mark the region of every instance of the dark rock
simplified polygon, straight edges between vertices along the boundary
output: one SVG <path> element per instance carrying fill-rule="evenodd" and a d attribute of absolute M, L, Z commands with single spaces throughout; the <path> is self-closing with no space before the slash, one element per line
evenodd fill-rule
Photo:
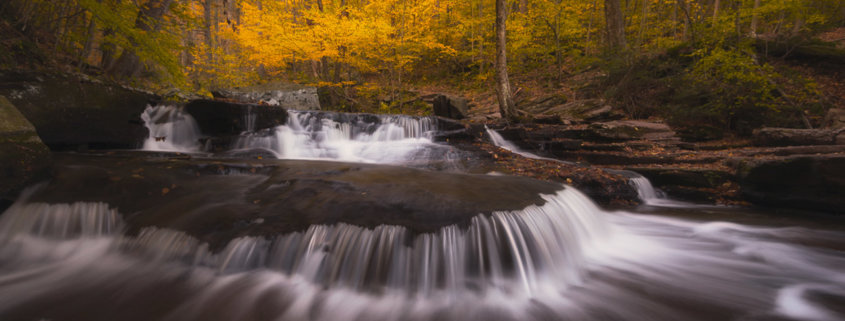
<path fill-rule="evenodd" d="M 157 103 L 160 99 L 153 94 L 105 83 L 94 81 L 81 76 L 70 75 L 2 72 L 0 76 L 0 95 L 5 95 L 36 128 L 41 140 L 53 150 L 69 150 L 93 148 L 138 148 L 148 135 L 148 131 L 139 117 L 148 105 Z"/>
<path fill-rule="evenodd" d="M 268 236 L 304 230 L 313 224 L 347 223 L 371 228 L 383 224 L 404 226 L 416 233 L 435 231 L 444 226 L 457 224 L 465 227 L 474 216 L 499 211 L 520 210 L 530 205 L 540 205 L 546 203 L 539 194 L 551 194 L 561 189 L 561 185 L 522 177 L 462 174 L 428 171 L 392 166 L 330 162 L 282 160 L 177 159 L 134 157 L 130 154 L 111 156 L 88 156 L 72 154 L 58 154 L 55 180 L 32 196 L 32 201 L 59 203 L 86 201 L 106 202 L 123 214 L 130 225 L 130 232 L 149 226 L 165 227 L 184 231 L 219 248 L 233 238 L 248 235 Z M 244 225 L 238 223 L 263 218 L 263 224 Z"/>
<path fill-rule="evenodd" d="M 697 142 L 717 140 L 724 138 L 724 129 L 719 128 L 700 123 L 689 126 L 685 126 L 673 127 L 682 141 L 689 142 Z"/>
<path fill-rule="evenodd" d="M 441 131 L 450 131 L 463 130 L 467 129 L 467 126 L 460 122 L 452 119 L 441 117 L 435 117 L 437 125 L 437 129 Z"/>
<path fill-rule="evenodd" d="M 631 167 L 626 169 L 640 174 L 647 178 L 656 187 L 663 189 L 674 186 L 700 188 L 716 188 L 721 186 L 726 183 L 734 182 L 736 179 L 735 174 L 724 171 L 707 169 L 695 168 L 659 167 L 661 168 L 641 167 Z"/>
<path fill-rule="evenodd" d="M 830 145 L 835 144 L 836 137 L 840 132 L 837 130 L 813 129 L 774 128 L 763 128 L 754 131 L 752 137 L 754 146 L 790 146 L 813 145 Z"/>
<path fill-rule="evenodd" d="M 554 154 L 555 152 L 580 150 L 583 144 L 583 141 L 574 139 L 559 139 L 554 141 L 549 141 L 540 143 L 540 150 L 550 153 Z"/>
<path fill-rule="evenodd" d="M 13 201 L 21 190 L 28 185 L 47 176 L 50 159 L 50 154 L 48 148 L 41 141 L 36 132 L 35 127 L 4 97 L 0 95 L 0 212 Z"/>
<path fill-rule="evenodd" d="M 221 98 L 233 100 L 244 103 L 255 104 L 264 104 L 274 106 L 280 106 L 287 109 L 306 110 L 321 110 L 317 88 L 290 83 L 273 82 L 264 84 L 246 87 L 240 87 L 229 89 L 220 89 L 212 91 L 213 98 Z"/>
<path fill-rule="evenodd" d="M 449 95 L 439 94 L 433 100 L 433 105 L 434 115 L 454 119 L 462 119 L 467 117 L 468 109 L 468 104 L 466 99 Z"/>
<path fill-rule="evenodd" d="M 571 121 L 562 119 L 560 115 L 538 115 L 533 118 L 534 123 L 542 124 L 563 125 L 571 124 Z"/>
<path fill-rule="evenodd" d="M 743 196 L 755 204 L 827 211 L 841 214 L 845 213 L 845 156 L 839 155 L 821 155 L 819 156 L 795 156 L 772 160 L 764 160 L 748 159 L 737 162 L 739 180 Z"/>
<path fill-rule="evenodd" d="M 236 103 L 213 100 L 194 100 L 185 105 L 185 111 L 191 115 L 197 122 L 204 135 L 217 136 L 236 135 L 249 129 L 258 130 L 275 127 L 284 124 L 287 120 L 288 114 L 286 110 L 280 107 L 261 105 Z M 254 124 L 249 124 L 247 115 L 254 114 Z"/>

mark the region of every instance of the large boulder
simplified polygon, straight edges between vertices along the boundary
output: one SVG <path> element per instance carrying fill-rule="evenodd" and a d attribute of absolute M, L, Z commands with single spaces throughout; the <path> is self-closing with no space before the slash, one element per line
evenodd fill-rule
<path fill-rule="evenodd" d="M 467 117 L 468 111 L 468 101 L 464 98 L 441 94 L 437 94 L 432 100 L 434 114 L 437 116 L 455 119 L 462 119 Z"/>
<path fill-rule="evenodd" d="M 306 110 L 321 110 L 317 88 L 313 87 L 290 83 L 274 82 L 259 85 L 244 87 L 238 87 L 230 89 L 220 89 L 212 91 L 212 95 L 216 98 L 222 98 L 244 103 L 263 104 L 274 106 L 280 106 L 287 109 Z"/>
<path fill-rule="evenodd" d="M 829 145 L 836 144 L 836 137 L 842 130 L 818 129 L 804 129 L 782 128 L 763 128 L 754 131 L 752 138 L 754 146 L 766 146 L 770 147 L 783 146 L 822 145 Z"/>
<path fill-rule="evenodd" d="M 224 101 L 200 99 L 192 101 L 185 105 L 184 110 L 196 120 L 203 134 L 209 136 L 219 136 L 236 135 L 249 130 L 253 131 L 275 127 L 286 123 L 288 116 L 287 111 L 283 108 L 276 106 L 259 105 L 255 104 L 236 103 Z"/>
<path fill-rule="evenodd" d="M 38 136 L 34 126 L 4 97 L 0 95 L 0 212 L 13 201 L 22 188 L 45 175 L 50 162 L 50 156 L 48 148 L 42 142 Z"/>
<path fill-rule="evenodd" d="M 7 72 L 0 72 L 0 95 L 5 95 L 35 127 L 42 141 L 52 149 L 67 150 L 82 148 L 138 148 L 149 134 L 140 117 L 148 105 L 157 103 L 159 97 L 153 94 L 89 79 L 83 76 L 70 75 Z"/>
<path fill-rule="evenodd" d="M 838 213 L 845 213 L 845 156 L 839 155 L 803 155 L 771 160 L 762 160 L 748 159 L 738 163 L 738 174 L 743 196 L 752 202 L 763 205 L 788 207 L 827 211 Z"/>

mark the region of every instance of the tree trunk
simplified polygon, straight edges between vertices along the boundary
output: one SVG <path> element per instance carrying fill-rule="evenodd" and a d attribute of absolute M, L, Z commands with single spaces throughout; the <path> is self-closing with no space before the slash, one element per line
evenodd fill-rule
<path fill-rule="evenodd" d="M 626 45 L 625 32 L 625 25 L 622 12 L 621 1 L 619 0 L 605 0 L 605 12 L 609 46 L 613 50 L 620 50 L 625 49 Z"/>
<path fill-rule="evenodd" d="M 756 37 L 759 20 L 758 9 L 760 5 L 760 0 L 754 0 L 750 30 L 751 35 Z"/>
<path fill-rule="evenodd" d="M 502 117 L 512 121 L 517 120 L 517 114 L 510 87 L 507 68 L 506 33 L 506 29 L 507 9 L 505 0 L 496 0 L 496 29 L 497 39 L 496 43 L 497 47 L 496 72 L 497 92 L 497 96 L 500 112 Z"/>
<path fill-rule="evenodd" d="M 77 68 L 81 69 L 83 65 L 87 62 L 87 59 L 92 49 L 96 34 L 96 20 L 93 14 L 89 23 L 87 33 L 86 41 L 83 48 L 79 55 Z"/>
<path fill-rule="evenodd" d="M 149 32 L 155 30 L 155 25 L 150 23 L 159 21 L 168 9 L 173 0 L 153 0 L 148 3 L 139 12 L 135 22 L 135 28 Z M 139 57 L 132 48 L 124 48 L 122 53 L 115 63 L 109 73 L 116 77 L 125 79 L 135 77 L 140 73 L 142 65 Z"/>
<path fill-rule="evenodd" d="M 718 21 L 718 15 L 720 7 L 720 0 L 716 0 L 714 1 L 713 10 L 713 24 L 715 25 Z"/>

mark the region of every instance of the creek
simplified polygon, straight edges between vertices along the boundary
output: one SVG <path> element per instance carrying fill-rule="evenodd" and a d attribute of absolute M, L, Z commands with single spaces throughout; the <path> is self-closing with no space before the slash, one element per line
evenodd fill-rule
<path fill-rule="evenodd" d="M 195 119 L 177 107 L 155 106 L 141 115 L 151 133 L 142 150 L 57 154 L 55 179 L 32 187 L 0 216 L 0 320 L 640 320 L 844 320 L 845 312 L 845 225 L 841 218 L 812 213 L 786 213 L 772 209 L 708 206 L 678 202 L 652 188 L 644 177 L 631 176 L 645 205 L 625 210 L 604 210 L 572 186 L 492 173 L 473 167 L 464 151 L 434 139 L 438 131 L 434 118 L 289 111 L 286 125 L 258 130 L 252 127 L 229 142 L 227 150 L 212 152 Z M 490 134 L 499 146 L 507 141 Z"/>

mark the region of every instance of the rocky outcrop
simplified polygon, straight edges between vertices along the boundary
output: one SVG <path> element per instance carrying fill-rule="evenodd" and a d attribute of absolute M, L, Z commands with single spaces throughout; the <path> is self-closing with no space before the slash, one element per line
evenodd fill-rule
<path fill-rule="evenodd" d="M 465 226 L 477 215 L 501 211 L 521 210 L 530 205 L 541 205 L 546 203 L 540 194 L 553 194 L 564 187 L 556 184 L 523 177 L 462 174 L 429 171 L 393 166 L 350 163 L 288 160 L 189 160 L 178 156 L 157 158 L 136 152 L 132 153 L 113 153 L 93 157 L 75 154 L 57 154 L 54 180 L 30 198 L 35 202 L 64 203 L 85 201 L 107 203 L 126 216 L 131 232 L 147 226 L 165 227 L 184 231 L 218 248 L 234 238 L 247 235 L 269 236 L 304 230 L 313 224 L 328 224 L 345 223 L 372 228 L 382 224 L 403 226 L 416 233 L 437 231 L 441 227 L 455 224 Z"/>
<path fill-rule="evenodd" d="M 277 106 L 237 103 L 214 100 L 194 100 L 185 105 L 184 110 L 196 120 L 203 134 L 209 136 L 219 136 L 236 135 L 249 130 L 253 131 L 275 127 L 286 123 L 289 114 L 285 109 Z"/>
<path fill-rule="evenodd" d="M 803 155 L 767 160 L 745 159 L 738 162 L 738 173 L 743 195 L 752 202 L 763 205 L 819 210 L 845 214 L 845 155 Z"/>
<path fill-rule="evenodd" d="M 835 130 L 829 129 L 804 129 L 782 128 L 764 128 L 753 131 L 753 143 L 757 146 L 766 146 L 770 147 L 779 146 L 827 145 L 831 145 L 836 144 L 838 135 L 844 131 L 845 129 L 839 129 Z"/>
<path fill-rule="evenodd" d="M 433 108 L 433 112 L 436 116 L 454 119 L 462 119 L 467 117 L 468 109 L 468 101 L 464 98 L 443 94 L 435 94 L 435 95 L 423 98 L 423 100 L 427 100 L 431 101 Z"/>
<path fill-rule="evenodd" d="M 34 126 L 4 97 L 0 95 L 0 213 L 16 198 L 18 193 L 27 185 L 45 176 L 47 172 L 47 168 L 50 163 L 50 156 L 48 148 L 42 142 L 38 136 Z"/>
<path fill-rule="evenodd" d="M 243 103 L 260 104 L 264 104 L 272 106 L 280 106 L 287 109 L 306 110 L 321 110 L 317 88 L 298 84 L 274 82 L 265 84 L 246 87 L 240 87 L 229 89 L 220 89 L 212 91 L 212 95 L 216 98 L 227 99 Z"/>
<path fill-rule="evenodd" d="M 5 95 L 35 127 L 42 141 L 53 150 L 68 150 L 92 148 L 138 148 L 148 135 L 148 131 L 141 120 L 140 116 L 147 106 L 156 103 L 160 98 L 153 94 L 89 79 L 83 76 L 52 74 L 1 72 L 0 77 L 0 95 Z"/>

